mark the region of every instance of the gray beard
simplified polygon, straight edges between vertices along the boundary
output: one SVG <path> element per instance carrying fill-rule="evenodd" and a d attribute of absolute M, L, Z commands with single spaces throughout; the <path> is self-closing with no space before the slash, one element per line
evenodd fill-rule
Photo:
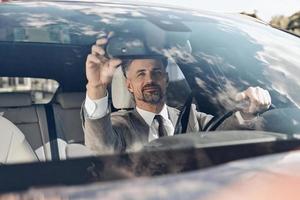
<path fill-rule="evenodd" d="M 142 100 L 147 103 L 155 105 L 161 102 L 163 98 L 163 96 L 161 92 L 158 92 L 150 94 L 148 93 L 143 93 L 143 98 Z"/>

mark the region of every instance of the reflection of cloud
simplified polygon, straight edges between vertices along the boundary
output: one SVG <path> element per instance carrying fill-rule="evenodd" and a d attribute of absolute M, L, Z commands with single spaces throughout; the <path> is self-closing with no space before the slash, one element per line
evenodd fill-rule
<path fill-rule="evenodd" d="M 45 26 L 52 25 L 52 24 L 56 24 L 67 23 L 68 21 L 64 19 L 61 18 L 59 19 L 54 18 L 49 15 L 45 14 L 31 14 L 30 17 L 26 18 L 25 17 L 22 25 L 25 26 L 30 26 L 38 28 Z M 25 13 L 24 15 L 26 15 Z"/>
<path fill-rule="evenodd" d="M 263 74 L 272 84 L 273 89 L 279 92 L 300 107 L 300 96 L 299 98 L 300 90 L 299 78 L 300 72 L 300 60 L 298 55 L 296 55 L 300 50 L 300 45 L 298 39 L 285 33 L 283 33 L 277 30 L 272 30 L 272 35 L 266 32 L 266 29 L 262 29 L 261 27 L 253 26 L 253 30 L 245 27 L 245 31 L 258 43 L 262 45 L 263 49 L 257 52 L 256 58 L 262 62 L 266 64 L 266 66 L 264 69 Z M 244 28 L 242 25 L 241 28 Z"/>
<path fill-rule="evenodd" d="M 165 49 L 165 53 L 169 54 L 170 56 L 176 60 L 178 60 L 182 63 L 196 63 L 197 61 L 191 53 L 183 47 L 179 46 L 180 47 L 173 47 L 170 49 Z"/>
<path fill-rule="evenodd" d="M 169 58 L 171 58 L 177 61 L 178 62 L 187 64 L 190 63 L 196 63 L 197 61 L 195 57 L 184 47 L 177 46 L 177 47 L 174 46 L 170 48 L 162 48 L 152 47 L 151 49 L 152 51 L 165 56 Z"/>
<path fill-rule="evenodd" d="M 234 84 L 232 81 L 228 80 L 227 79 L 224 85 L 223 83 L 223 88 L 218 92 L 216 98 L 215 96 L 215 101 L 218 101 L 218 104 L 222 105 L 222 106 L 228 110 L 232 110 L 236 108 L 237 101 L 236 103 L 235 98 L 238 92 L 241 92 L 232 84 Z"/>
<path fill-rule="evenodd" d="M 13 22 L 14 23 L 9 25 L 12 26 L 19 27 L 20 25 L 24 27 L 45 28 L 50 29 L 52 25 L 57 25 L 62 26 L 73 35 L 97 36 L 97 32 L 100 32 L 106 28 L 107 28 L 106 24 L 112 25 L 121 24 L 128 20 L 120 16 L 125 15 L 132 16 L 138 18 L 145 17 L 145 15 L 139 11 L 136 7 L 132 6 L 117 5 L 109 4 L 105 5 L 101 4 L 92 4 L 92 7 L 85 4 L 78 4 L 76 5 L 68 3 L 44 2 L 35 3 L 29 2 L 22 2 L 18 3 L 14 3 L 24 7 L 29 10 L 27 12 L 21 13 L 20 12 L 16 13 L 1 13 L 2 16 L 9 16 L 13 18 L 17 16 Z M 43 13 L 43 9 L 47 9 L 47 14 Z M 66 14 L 65 10 L 70 11 Z"/>
<path fill-rule="evenodd" d="M 92 36 L 94 36 L 99 35 L 97 36 L 106 35 L 100 31 L 93 30 L 95 29 L 91 26 L 85 26 L 83 27 L 82 27 L 80 32 L 84 34 L 85 35 Z"/>
<path fill-rule="evenodd" d="M 234 80 L 235 84 L 240 83 L 239 85 L 243 87 L 255 84 L 265 88 L 276 94 L 280 93 L 282 96 L 276 95 L 278 102 L 290 104 L 292 102 L 300 105 L 300 86 L 299 82 L 300 70 L 300 60 L 298 54 L 300 51 L 299 39 L 286 33 L 275 30 L 262 24 L 251 21 L 246 21 L 231 17 L 222 19 L 218 16 L 210 16 L 209 20 L 215 19 L 218 22 L 214 24 L 209 22 L 203 24 L 202 29 L 217 34 L 220 29 L 223 34 L 222 38 L 213 34 L 204 37 L 200 39 L 197 55 L 197 59 L 206 63 L 216 80 L 211 82 L 222 88 L 223 83 L 223 78 Z"/>

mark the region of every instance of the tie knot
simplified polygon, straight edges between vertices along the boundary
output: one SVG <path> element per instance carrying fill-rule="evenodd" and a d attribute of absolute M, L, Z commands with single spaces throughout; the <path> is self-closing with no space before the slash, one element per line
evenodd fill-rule
<path fill-rule="evenodd" d="M 163 120 L 163 117 L 160 115 L 155 115 L 154 119 L 156 119 L 160 124 Z"/>

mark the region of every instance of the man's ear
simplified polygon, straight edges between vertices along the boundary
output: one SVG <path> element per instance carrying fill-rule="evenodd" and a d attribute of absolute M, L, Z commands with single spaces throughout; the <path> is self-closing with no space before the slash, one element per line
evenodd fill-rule
<path fill-rule="evenodd" d="M 133 93 L 133 90 L 130 82 L 127 78 L 126 80 L 126 84 L 127 88 L 130 93 Z"/>

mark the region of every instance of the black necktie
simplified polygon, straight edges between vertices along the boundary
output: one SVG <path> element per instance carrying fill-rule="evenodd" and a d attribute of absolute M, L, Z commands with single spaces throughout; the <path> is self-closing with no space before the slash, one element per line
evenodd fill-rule
<path fill-rule="evenodd" d="M 163 119 L 161 115 L 155 115 L 154 119 L 155 119 L 157 120 L 159 125 L 158 128 L 158 133 L 159 137 L 167 136 L 167 134 L 164 128 L 164 126 Z"/>

